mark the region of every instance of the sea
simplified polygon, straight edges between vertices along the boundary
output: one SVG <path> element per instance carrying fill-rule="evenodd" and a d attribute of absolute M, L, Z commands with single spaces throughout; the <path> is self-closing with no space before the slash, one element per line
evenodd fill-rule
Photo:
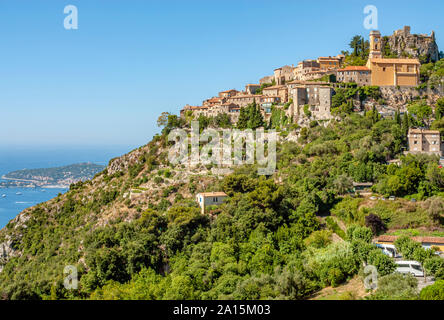
<path fill-rule="evenodd" d="M 134 149 L 130 146 L 102 147 L 9 147 L 0 147 L 0 177 L 12 171 L 24 169 L 31 169 L 55 167 L 78 163 L 89 162 L 103 165 L 107 165 L 110 159 L 124 154 Z M 0 230 L 4 227 L 23 210 L 56 197 L 59 193 L 62 194 L 68 191 L 68 189 L 53 188 L 0 188 Z"/>

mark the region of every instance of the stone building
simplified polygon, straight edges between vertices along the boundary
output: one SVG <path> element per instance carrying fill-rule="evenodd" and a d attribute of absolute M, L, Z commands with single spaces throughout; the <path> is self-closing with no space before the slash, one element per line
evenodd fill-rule
<path fill-rule="evenodd" d="M 300 117 L 304 117 L 304 108 L 307 104 L 308 109 L 311 113 L 312 117 L 319 120 L 331 118 L 331 101 L 333 94 L 333 90 L 328 83 L 322 82 L 311 82 L 293 81 L 288 84 L 289 88 L 289 97 L 294 101 L 287 111 L 287 116 Z"/>
<path fill-rule="evenodd" d="M 255 101 L 258 103 L 260 101 L 261 95 L 245 94 L 238 94 L 238 95 L 227 98 L 227 100 L 226 102 L 235 104 L 241 107 L 244 107 L 254 102 Z"/>
<path fill-rule="evenodd" d="M 220 92 L 219 93 L 219 97 L 222 98 L 228 98 L 236 95 L 240 92 L 234 89 L 230 89 L 232 90 L 228 90 Z"/>
<path fill-rule="evenodd" d="M 262 109 L 264 113 L 271 113 L 271 109 L 272 105 L 280 104 L 281 103 L 281 99 L 280 96 L 263 96 L 260 100 L 259 105 L 260 103 L 261 109 Z"/>
<path fill-rule="evenodd" d="M 289 81 L 293 80 L 294 76 L 294 66 L 289 66 L 287 65 L 280 68 L 274 70 L 274 77 L 276 85 L 282 85 Z"/>
<path fill-rule="evenodd" d="M 351 82 L 356 83 L 361 86 L 370 85 L 371 83 L 371 70 L 364 66 L 349 66 L 343 69 L 338 69 L 336 79 L 339 82 L 349 83 Z"/>
<path fill-rule="evenodd" d="M 262 90 L 263 96 L 271 96 L 280 97 L 280 101 L 283 103 L 289 102 L 288 101 L 288 87 L 285 85 L 276 85 L 274 86 L 273 86 L 265 88 Z"/>
<path fill-rule="evenodd" d="M 382 52 L 381 35 L 379 31 L 374 30 L 370 32 L 370 54 L 367 62 L 367 66 L 371 71 L 371 85 L 378 86 L 418 86 L 419 82 L 420 63 L 418 59 L 387 59 L 382 57 Z"/>
<path fill-rule="evenodd" d="M 295 67 L 293 71 L 294 79 L 297 80 L 307 80 L 306 77 L 307 74 L 316 71 L 320 71 L 320 66 L 318 61 L 316 60 L 305 60 L 298 63 L 297 67 Z"/>
<path fill-rule="evenodd" d="M 187 104 L 180 112 L 180 117 L 184 118 L 186 114 L 187 111 L 191 111 L 195 117 L 197 117 L 201 114 L 205 115 L 203 116 L 208 116 L 209 110 L 210 109 L 209 107 L 201 106 L 191 106 Z"/>
<path fill-rule="evenodd" d="M 211 98 L 206 100 L 204 100 L 202 105 L 206 107 L 211 107 L 215 105 L 219 105 L 225 102 L 226 98 L 214 97 Z"/>
<path fill-rule="evenodd" d="M 408 136 L 408 153 L 416 153 L 435 154 L 441 156 L 442 154 L 442 145 L 440 137 L 440 132 L 437 130 L 428 130 L 420 128 L 418 129 L 409 129 Z"/>
<path fill-rule="evenodd" d="M 260 79 L 259 82 L 260 85 L 269 83 L 273 83 L 271 82 L 275 79 L 274 75 L 270 76 L 266 76 Z"/>
<path fill-rule="evenodd" d="M 317 61 L 318 61 L 320 70 L 327 70 L 336 69 L 340 68 L 342 61 L 342 57 L 340 56 L 333 57 L 329 56 L 330 57 L 319 57 Z"/>
<path fill-rule="evenodd" d="M 255 94 L 258 89 L 260 89 L 261 85 L 259 84 L 247 84 L 245 87 L 245 92 L 248 94 Z"/>

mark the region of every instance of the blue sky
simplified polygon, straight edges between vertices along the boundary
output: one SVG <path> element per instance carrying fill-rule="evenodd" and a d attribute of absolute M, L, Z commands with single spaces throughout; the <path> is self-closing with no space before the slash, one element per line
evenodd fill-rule
<path fill-rule="evenodd" d="M 0 146 L 20 145 L 81 146 L 122 146 L 129 149 L 147 143 L 158 130 L 155 121 L 162 111 L 177 113 L 184 104 L 198 105 L 206 98 L 230 88 L 242 89 L 246 83 L 254 83 L 277 67 L 287 64 L 294 64 L 303 59 L 336 54 L 348 47 L 349 40 L 354 34 L 369 35 L 363 25 L 363 8 L 370 3 L 378 8 L 379 28 L 385 36 L 409 24 L 413 33 L 429 33 L 435 29 L 440 50 L 444 50 L 443 0 L 416 1 L 376 0 L 297 1 L 273 0 L 200 1 L 108 0 L 0 0 Z M 63 29 L 64 7 L 70 4 L 76 5 L 79 11 L 79 30 L 68 30 Z"/>

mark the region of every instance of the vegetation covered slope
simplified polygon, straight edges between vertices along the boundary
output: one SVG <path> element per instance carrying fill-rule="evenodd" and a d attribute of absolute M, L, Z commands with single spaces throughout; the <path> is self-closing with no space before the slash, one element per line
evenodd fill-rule
<path fill-rule="evenodd" d="M 444 169 L 438 167 L 437 158 L 424 156 L 402 156 L 400 165 L 387 164 L 387 160 L 398 157 L 406 142 L 401 119 L 383 120 L 370 111 L 364 116 L 353 114 L 344 116 L 341 122 L 333 121 L 324 127 L 313 123 L 311 128 L 302 128 L 298 143 L 284 140 L 278 146 L 278 167 L 273 177 L 257 176 L 256 166 L 245 166 L 226 176 L 216 176 L 206 167 L 190 168 L 169 165 L 167 159 L 167 133 L 175 126 L 184 125 L 173 116 L 169 117 L 162 135 L 157 136 L 148 144 L 120 158 L 111 160 L 106 170 L 96 176 L 93 180 L 72 185 L 68 193 L 23 212 L 0 232 L 1 259 L 0 292 L 5 299 L 48 298 L 141 299 L 301 299 L 326 286 L 335 286 L 358 274 L 364 262 L 376 265 L 381 275 L 391 274 L 395 267 L 393 261 L 369 243 L 373 235 L 386 229 L 419 228 L 424 232 L 443 232 L 442 216 L 434 214 L 425 200 L 433 197 L 435 207 L 443 204 Z M 347 196 L 353 181 L 374 182 L 374 192 L 407 198 L 390 203 L 370 203 L 365 199 Z M 229 195 L 227 202 L 211 210 L 210 215 L 201 215 L 194 197 L 196 192 L 223 190 Z M 76 291 L 63 288 L 64 267 L 72 264 L 79 269 L 80 286 Z M 413 196 L 422 201 L 406 204 L 408 198 Z M 369 214 L 378 218 L 366 219 Z M 208 125 L 212 122 L 200 119 Z M 320 218 L 332 214 L 328 219 Z"/>

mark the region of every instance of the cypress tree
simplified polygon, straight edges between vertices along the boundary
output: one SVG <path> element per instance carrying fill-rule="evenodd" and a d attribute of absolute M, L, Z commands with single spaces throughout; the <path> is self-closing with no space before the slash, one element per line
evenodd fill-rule
<path fill-rule="evenodd" d="M 248 126 L 248 106 L 247 108 L 241 107 L 240 109 L 240 113 L 239 118 L 237 124 L 237 128 L 240 129 L 246 129 Z"/>

